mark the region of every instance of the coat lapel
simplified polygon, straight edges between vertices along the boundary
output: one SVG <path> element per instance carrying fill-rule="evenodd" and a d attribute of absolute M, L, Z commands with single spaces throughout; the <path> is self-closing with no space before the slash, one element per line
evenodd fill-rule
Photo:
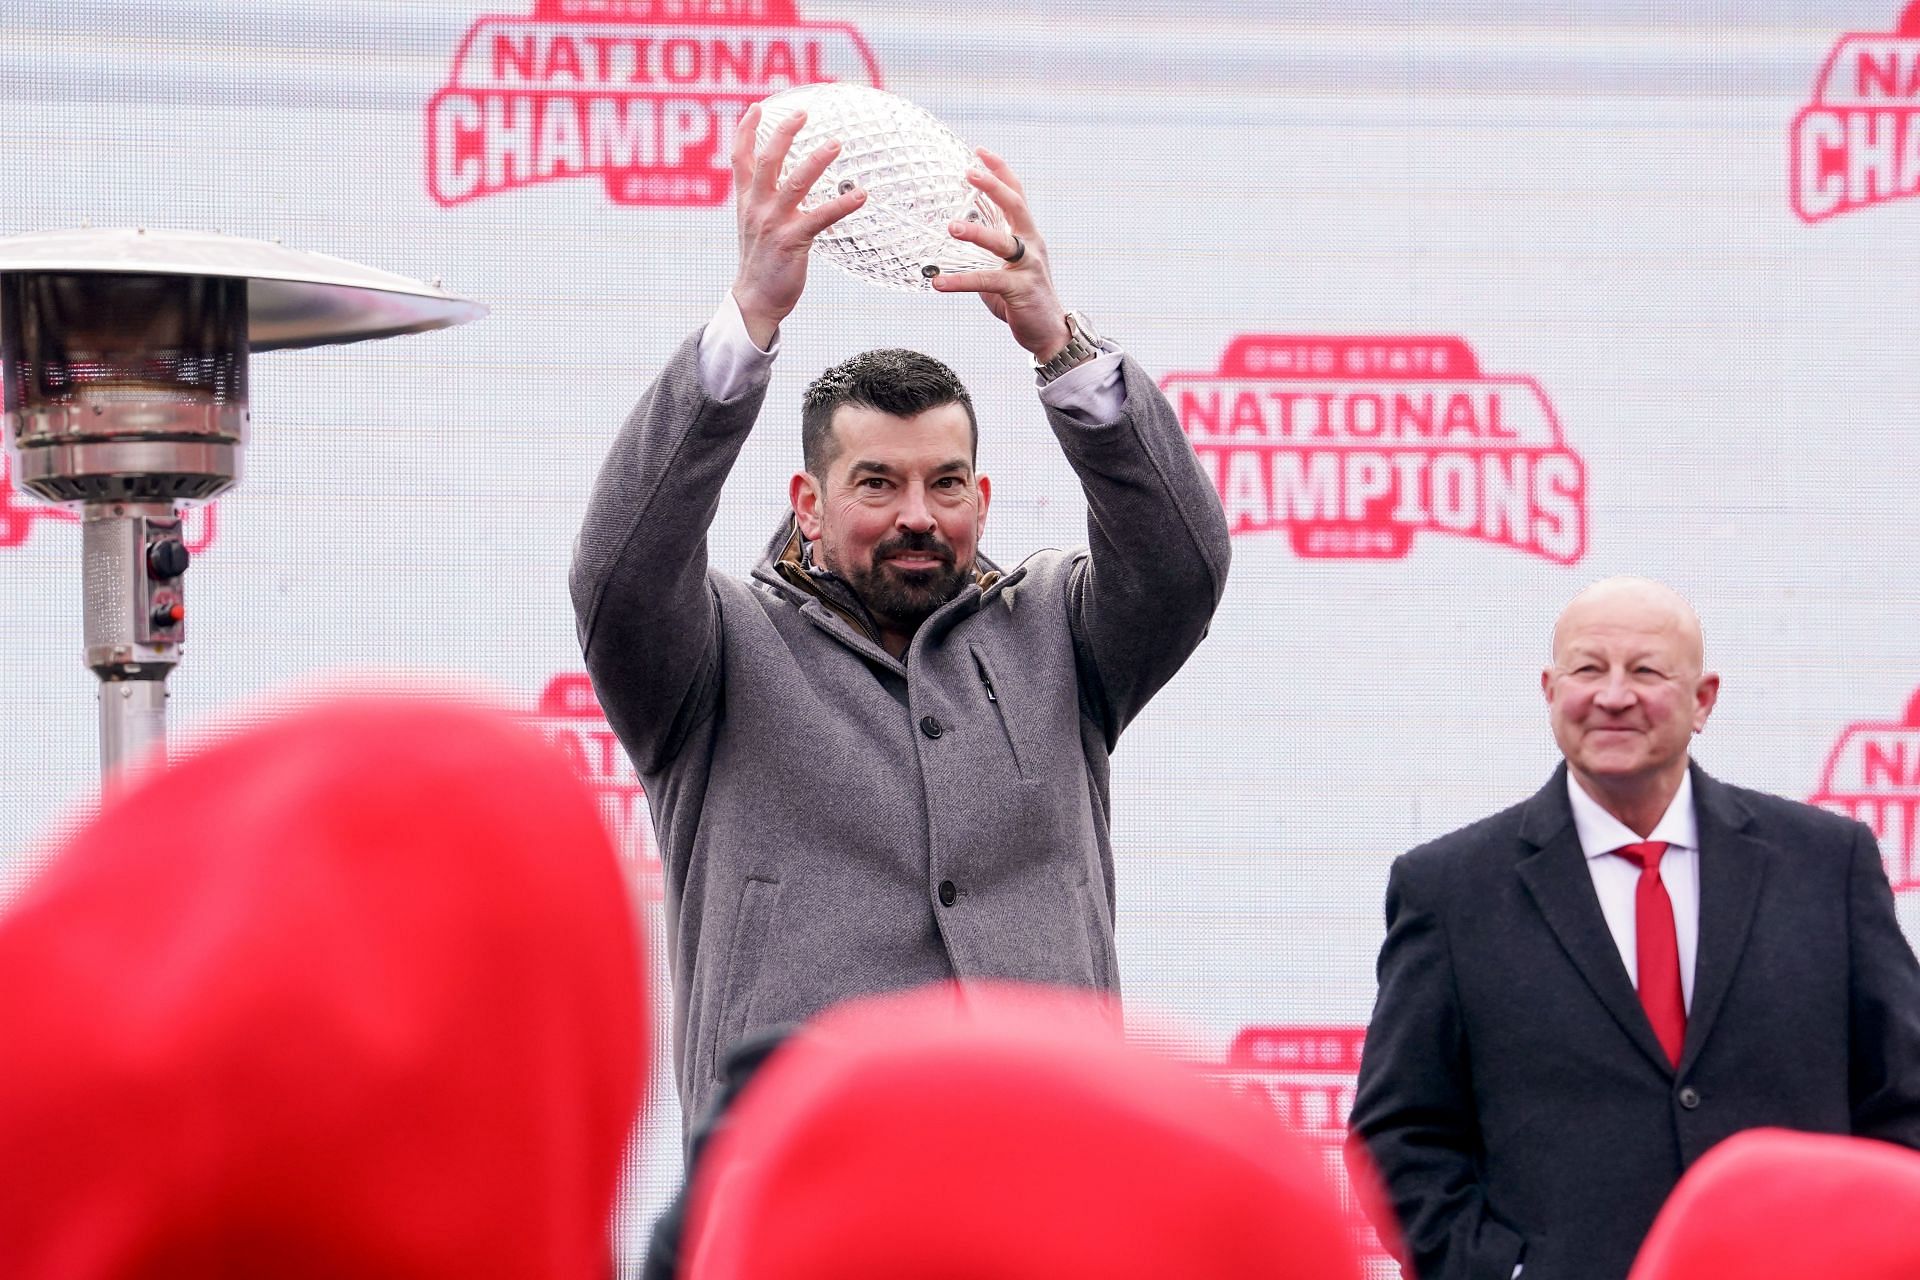
<path fill-rule="evenodd" d="M 1695 765 L 1693 779 L 1699 841 L 1699 927 L 1693 994 L 1680 1068 L 1683 1072 L 1698 1055 L 1717 1018 L 1746 945 L 1772 849 L 1750 830 L 1751 815 L 1734 790 L 1713 780 Z"/>
<path fill-rule="evenodd" d="M 1623 965 L 1617 947 L 1603 915 L 1578 838 L 1567 793 L 1566 768 L 1562 764 L 1549 783 L 1526 804 L 1519 831 L 1522 842 L 1533 849 L 1517 865 L 1518 874 L 1553 933 L 1591 989 L 1633 1043 L 1665 1072 L 1674 1069 L 1659 1043 Z"/>

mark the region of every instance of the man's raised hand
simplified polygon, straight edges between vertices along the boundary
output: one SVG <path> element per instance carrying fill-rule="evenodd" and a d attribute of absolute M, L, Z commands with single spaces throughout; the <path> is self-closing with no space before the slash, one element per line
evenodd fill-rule
<path fill-rule="evenodd" d="M 1046 247 L 1036 227 L 1022 187 L 1004 159 L 982 148 L 976 150 L 983 167 L 969 173 L 968 180 L 993 200 L 1006 216 L 1008 231 L 973 222 L 955 221 L 949 224 L 949 234 L 1011 261 L 1000 269 L 936 275 L 931 284 L 937 292 L 977 292 L 993 315 L 1007 324 L 1017 342 L 1043 364 L 1066 347 L 1071 335 L 1051 280 Z"/>
<path fill-rule="evenodd" d="M 862 189 L 839 194 L 808 211 L 800 210 L 801 201 L 838 153 L 838 142 L 825 142 L 797 164 L 785 183 L 779 179 L 794 138 L 805 122 L 805 113 L 796 112 L 776 126 L 764 150 L 756 155 L 754 146 L 761 113 L 758 103 L 745 112 L 736 130 L 732 152 L 740 246 L 739 265 L 732 291 L 753 342 L 763 349 L 769 347 L 780 323 L 795 308 L 804 289 L 809 253 L 814 237 L 862 205 L 867 197 Z"/>

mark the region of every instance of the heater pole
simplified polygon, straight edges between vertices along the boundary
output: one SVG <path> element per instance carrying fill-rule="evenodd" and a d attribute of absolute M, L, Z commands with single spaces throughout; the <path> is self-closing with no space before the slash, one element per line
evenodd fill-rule
<path fill-rule="evenodd" d="M 127 679 L 104 679 L 100 686 L 100 757 L 103 788 L 125 783 L 139 775 L 134 769 L 165 764 L 165 706 L 167 695 L 164 676 Z"/>
<path fill-rule="evenodd" d="M 82 527 L 82 577 L 86 663 L 100 680 L 100 757 L 103 780 L 116 778 L 129 764 L 165 764 L 165 681 L 177 663 L 185 628 L 182 576 L 190 559 L 181 536 L 181 518 L 172 503 L 86 503 Z"/>

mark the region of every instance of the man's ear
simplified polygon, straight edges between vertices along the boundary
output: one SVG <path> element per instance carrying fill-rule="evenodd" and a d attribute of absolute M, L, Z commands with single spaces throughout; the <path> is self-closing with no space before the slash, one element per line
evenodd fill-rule
<path fill-rule="evenodd" d="M 1716 703 L 1721 679 L 1717 673 L 1706 673 L 1700 678 L 1695 691 L 1693 713 L 1693 730 L 1696 734 L 1702 731 Z"/>
<path fill-rule="evenodd" d="M 976 482 L 979 498 L 976 520 L 976 536 L 983 531 L 990 502 L 991 482 L 985 474 L 977 475 Z"/>
<path fill-rule="evenodd" d="M 808 541 L 818 541 L 822 530 L 821 507 L 823 499 L 818 480 L 811 474 L 803 470 L 793 475 L 790 482 L 790 503 L 801 533 Z"/>

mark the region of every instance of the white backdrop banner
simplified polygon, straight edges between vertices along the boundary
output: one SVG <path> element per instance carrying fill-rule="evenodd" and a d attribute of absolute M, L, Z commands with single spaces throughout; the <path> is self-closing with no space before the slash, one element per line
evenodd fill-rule
<path fill-rule="evenodd" d="M 655 905 L 659 870 L 643 796 L 582 675 L 564 578 L 586 492 L 616 425 L 677 342 L 712 314 L 735 265 L 726 140 L 747 103 L 792 84 L 832 78 L 887 86 L 1008 159 L 1027 185 L 1065 297 L 1155 372 L 1219 488 L 1236 536 L 1232 580 L 1209 639 L 1127 735 L 1113 762 L 1121 957 L 1128 1000 L 1181 1022 L 1222 1074 L 1336 1149 L 1372 991 L 1386 868 L 1395 853 L 1530 795 L 1556 761 L 1537 684 L 1555 612 L 1585 582 L 1620 571 L 1665 578 L 1697 604 L 1725 691 L 1697 754 L 1719 776 L 1858 816 L 1880 832 L 1906 929 L 1920 937 L 1920 595 L 1912 478 L 1920 472 L 1920 400 L 1911 321 L 1920 265 L 1920 27 L 1892 0 L 1710 0 L 1678 7 L 1627 0 L 1395 0 L 945 5 L 853 0 L 523 0 L 524 11 L 452 0 L 17 0 L 0 13 L 0 231 L 143 224 L 256 235 L 432 280 L 493 307 L 486 321 L 434 335 L 256 359 L 253 436 L 239 487 L 190 519 L 190 633 L 172 704 L 182 740 L 348 671 L 485 691 L 516 706 L 575 759 Z M 950 362 L 974 391 L 996 502 L 984 549 L 1000 563 L 1083 540 L 1084 506 L 1037 408 L 1024 355 L 973 299 L 885 293 L 821 265 L 787 329 L 766 411 L 725 492 L 710 551 L 744 573 L 779 516 L 798 455 L 798 394 L 819 369 L 864 348 L 905 344 Z M 15 891 L 95 787 L 95 689 L 82 663 L 78 525 L 8 485 L 0 505 L 0 888 Z M 629 1266 L 679 1172 L 673 1089 L 655 1080 L 617 1231 Z"/>

